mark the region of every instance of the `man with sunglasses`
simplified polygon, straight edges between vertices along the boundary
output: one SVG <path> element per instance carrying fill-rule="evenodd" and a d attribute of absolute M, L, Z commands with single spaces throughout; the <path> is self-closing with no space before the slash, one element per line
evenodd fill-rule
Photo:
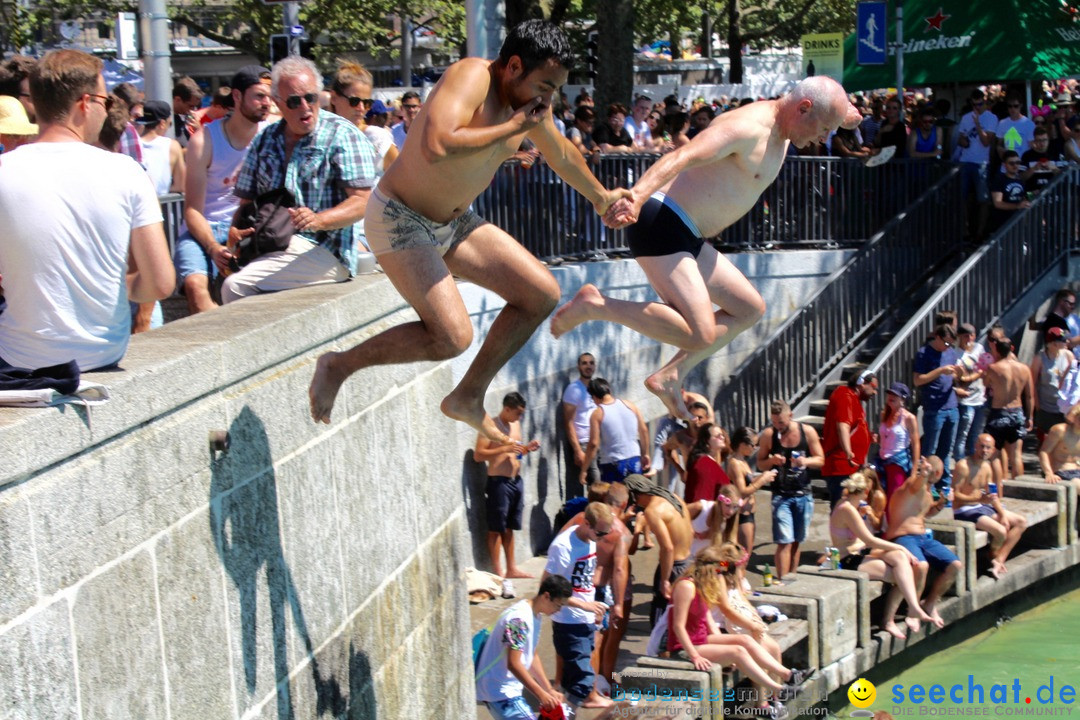
<path fill-rule="evenodd" d="M 162 225 L 162 212 L 148 175 L 131 157 L 93 147 L 109 112 L 101 60 L 86 53 L 67 49 L 49 52 L 32 71 L 29 82 L 40 131 L 38 141 L 4 154 L 0 169 L 0 226 L 3 230 L 0 264 L 7 307 L 0 316 L 0 365 L 36 369 L 74 361 L 82 372 L 116 365 L 124 355 L 130 338 L 131 318 L 128 301 L 151 302 L 167 297 L 173 290 L 175 277 Z"/>
<path fill-rule="evenodd" d="M 393 138 L 394 143 L 399 150 L 404 146 L 406 135 L 419 114 L 422 104 L 419 94 L 414 91 L 408 91 L 402 95 L 400 102 L 400 106 L 402 114 L 402 121 L 394 124 L 390 128 Z"/>
<path fill-rule="evenodd" d="M 381 178 L 367 206 L 365 222 L 368 243 L 391 281 L 420 319 L 391 328 L 346 351 L 320 356 L 309 392 L 313 420 L 328 423 L 338 389 L 351 374 L 368 366 L 456 358 L 473 344 L 473 322 L 455 283 L 454 275 L 494 292 L 506 301 L 464 377 L 441 404 L 442 411 L 503 445 L 509 441 L 483 409 L 484 394 L 496 373 L 520 349 L 559 301 L 561 290 L 551 273 L 519 243 L 469 209 L 474 199 L 487 188 L 502 163 L 514 155 L 524 138 L 531 140 L 553 170 L 590 200 L 599 214 L 629 191 L 605 189 L 590 172 L 582 155 L 556 130 L 551 113 L 552 96 L 566 81 L 572 57 L 569 43 L 560 28 L 536 19 L 515 26 L 494 61 L 466 58 L 448 68 L 411 127 L 401 154 Z"/>
<path fill-rule="evenodd" d="M 614 522 L 611 506 L 600 502 L 591 502 L 584 511 L 584 522 L 563 531 L 554 539 L 548 549 L 548 559 L 542 579 L 542 584 L 550 575 L 559 575 L 569 580 L 574 594 L 562 609 L 551 615 L 555 650 L 563 662 L 561 683 L 566 692 L 566 699 L 578 707 L 609 707 L 613 702 L 598 693 L 594 686 L 594 674 L 591 662 L 595 641 L 595 633 L 608 607 L 595 599 L 595 578 L 598 560 L 597 541 L 611 533 Z"/>
<path fill-rule="evenodd" d="M 966 204 L 969 193 L 975 192 L 975 203 L 973 211 L 969 205 L 968 220 L 968 236 L 972 239 L 979 239 L 983 237 L 989 210 L 990 197 L 988 171 L 991 148 L 995 145 L 995 134 L 998 121 L 996 116 L 985 107 L 985 94 L 981 89 L 974 89 L 970 99 L 972 110 L 962 117 L 956 129 L 956 135 L 959 151 L 961 186 L 961 195 Z"/>
<path fill-rule="evenodd" d="M 960 363 L 962 352 L 953 347 L 957 341 L 956 333 L 951 325 L 942 323 L 936 327 L 932 338 L 917 352 L 913 365 L 913 387 L 919 388 L 922 407 L 922 436 L 921 447 L 923 456 L 934 455 L 942 459 L 944 465 L 941 479 L 937 485 L 943 496 L 947 494 L 952 480 L 948 461 L 954 445 L 959 423 L 958 397 L 955 391 L 954 380 L 965 373 Z"/>
<path fill-rule="evenodd" d="M 343 282 L 356 272 L 359 255 L 365 249 L 361 225 L 371 188 L 375 184 L 377 160 L 374 147 L 355 124 L 333 113 L 320 111 L 321 75 L 312 61 L 295 55 L 275 63 L 271 73 L 271 92 L 282 115 L 282 120 L 264 129 L 254 139 L 237 178 L 234 193 L 241 200 L 236 217 L 240 217 L 245 207 L 261 194 L 284 187 L 292 193 L 296 204 L 289 212 L 295 230 L 287 249 L 263 254 L 223 281 L 222 302 L 226 303 L 255 294 L 312 285 Z M 234 223 L 229 232 L 229 250 L 254 230 L 238 230 Z"/>
<path fill-rule="evenodd" d="M 992 201 L 994 207 L 991 232 L 995 231 L 1003 225 L 1018 211 L 1030 207 L 1031 203 L 1027 198 L 1024 181 L 1020 174 L 1021 166 L 1021 159 L 1015 151 L 1007 150 L 1003 155 L 1001 172 L 996 174 L 990 183 Z"/>
<path fill-rule="evenodd" d="M 1019 96 L 1010 95 L 1007 99 L 1008 116 L 998 121 L 996 133 L 998 156 L 1003 159 L 1005 151 L 1012 151 L 1021 156 L 1031 147 L 1035 125 L 1031 119 L 1022 114 L 1022 105 Z"/>

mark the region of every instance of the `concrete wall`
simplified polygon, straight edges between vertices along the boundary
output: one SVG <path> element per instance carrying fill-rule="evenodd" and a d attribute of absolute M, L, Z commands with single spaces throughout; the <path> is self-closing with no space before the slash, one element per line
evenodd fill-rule
<path fill-rule="evenodd" d="M 413 316 L 384 277 L 375 274 L 342 286 L 306 289 L 251 299 L 135 338 L 119 371 L 86 375 L 109 386 L 114 399 L 102 407 L 0 411 L 0 673 L 0 716 L 16 718 L 415 718 L 436 707 L 444 717 L 472 717 L 473 699 L 462 569 L 487 559 L 469 540 L 482 508 L 482 472 L 470 459 L 474 433 L 440 415 L 437 403 L 461 375 L 471 353 L 456 362 L 366 369 L 344 387 L 330 427 L 308 420 L 306 394 L 315 358 L 326 349 L 347 346 Z M 488 405 L 493 410 L 507 389 L 521 389 L 529 399 L 528 433 L 554 448 L 554 410 L 578 352 L 586 347 L 599 355 L 601 372 L 653 417 L 662 411 L 655 399 L 643 397 L 640 381 L 663 354 L 657 345 L 620 328 L 592 324 L 557 342 L 540 332 L 496 379 Z M 770 302 L 770 317 L 711 363 L 703 388 L 712 392 L 733 363 L 843 261 L 844 254 L 807 252 L 735 258 Z M 526 464 L 528 517 L 520 552 L 546 545 L 563 490 L 564 460 L 545 450 Z M 587 278 L 627 297 L 643 296 L 643 277 L 631 261 L 555 269 L 568 294 Z M 497 299 L 474 287 L 461 286 L 482 336 L 500 307 Z M 209 449 L 208 432 L 228 429 L 233 443 L 226 454 Z"/>

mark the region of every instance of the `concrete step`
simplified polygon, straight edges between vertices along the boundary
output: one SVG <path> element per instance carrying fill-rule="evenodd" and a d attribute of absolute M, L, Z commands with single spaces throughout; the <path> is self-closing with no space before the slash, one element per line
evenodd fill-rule
<path fill-rule="evenodd" d="M 822 400 L 815 400 L 810 403 L 808 408 L 811 416 L 816 416 L 824 417 L 826 413 L 829 402 L 826 398 Z"/>
<path fill-rule="evenodd" d="M 819 435 L 823 433 L 824 420 L 823 416 L 809 415 L 798 418 L 799 422 L 812 426 L 818 431 Z"/>
<path fill-rule="evenodd" d="M 850 363 L 843 366 L 841 373 L 841 379 L 846 382 L 849 378 L 860 373 L 867 368 L 867 363 L 857 362 L 855 363 Z"/>

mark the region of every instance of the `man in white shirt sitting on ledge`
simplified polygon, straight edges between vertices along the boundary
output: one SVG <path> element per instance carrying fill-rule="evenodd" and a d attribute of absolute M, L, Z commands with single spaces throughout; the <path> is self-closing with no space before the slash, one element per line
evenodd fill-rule
<path fill-rule="evenodd" d="M 144 170 L 130 157 L 92 147 L 106 118 L 108 102 L 100 59 L 77 50 L 59 50 L 48 53 L 31 73 L 30 87 L 41 131 L 39 140 L 0 157 L 0 225 L 4 236 L 0 246 L 0 269 L 7 306 L 0 316 L 0 362 L 32 370 L 75 361 L 83 371 L 117 365 L 126 350 L 132 326 L 128 301 L 152 302 L 169 296 L 176 280 L 162 224 L 162 215 L 154 189 Z"/>

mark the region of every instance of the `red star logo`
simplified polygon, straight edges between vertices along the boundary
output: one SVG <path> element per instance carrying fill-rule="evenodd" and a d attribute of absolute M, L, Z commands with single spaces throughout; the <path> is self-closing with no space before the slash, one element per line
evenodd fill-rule
<path fill-rule="evenodd" d="M 933 29 L 942 32 L 942 23 L 952 16 L 944 14 L 942 9 L 940 6 L 935 16 L 925 18 L 928 27 L 923 30 Z"/>

